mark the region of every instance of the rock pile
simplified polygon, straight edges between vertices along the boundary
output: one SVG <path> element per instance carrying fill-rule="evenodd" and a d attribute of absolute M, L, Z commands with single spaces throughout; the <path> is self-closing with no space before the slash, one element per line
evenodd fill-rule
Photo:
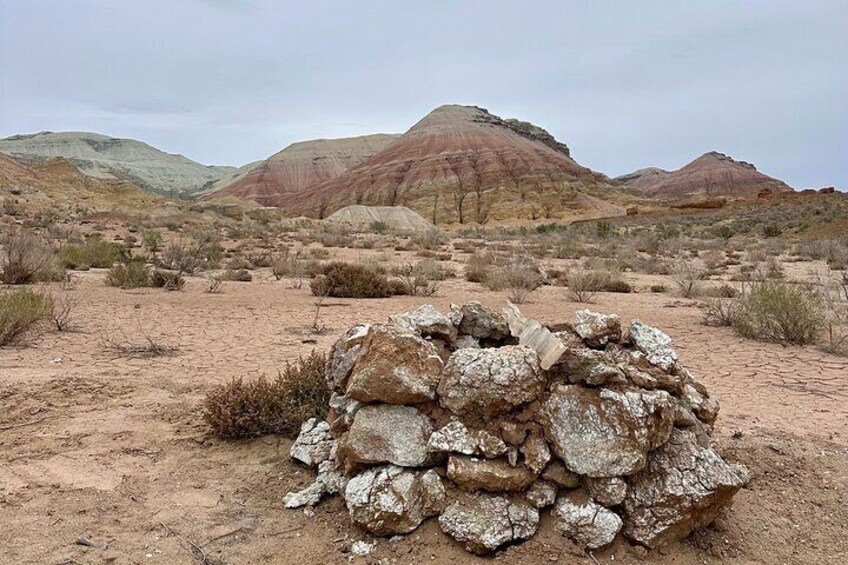
<path fill-rule="evenodd" d="M 745 468 L 725 462 L 710 446 L 710 437 L 718 412 L 718 404 L 679 362 L 668 335 L 637 320 L 624 329 L 618 316 L 579 311 L 572 322 L 552 330 L 524 317 L 511 303 L 502 314 L 473 301 L 444 315 L 430 305 L 391 318 L 387 325 L 356 325 L 333 345 L 326 365 L 326 380 L 333 392 L 327 421 L 308 420 L 291 449 L 291 457 L 318 470 L 315 484 L 285 497 L 287 508 L 316 504 L 324 495 L 343 494 L 353 522 L 375 535 L 388 536 L 413 532 L 426 518 L 437 516 L 442 530 L 476 554 L 490 552 L 505 544 L 529 538 L 537 531 L 540 511 L 550 507 L 556 530 L 589 550 L 606 546 L 622 532 L 630 541 L 652 548 L 670 543 L 713 521 L 748 479 Z"/>

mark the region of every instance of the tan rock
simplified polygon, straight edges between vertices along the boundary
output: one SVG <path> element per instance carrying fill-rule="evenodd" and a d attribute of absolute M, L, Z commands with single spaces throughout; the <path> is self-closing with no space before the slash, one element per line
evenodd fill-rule
<path fill-rule="evenodd" d="M 505 459 L 480 459 L 457 455 L 451 455 L 448 460 L 447 477 L 460 486 L 470 491 L 483 490 L 494 492 L 515 491 L 524 490 L 535 478 L 535 474 L 525 466 L 513 466 Z"/>
<path fill-rule="evenodd" d="M 581 480 L 580 475 L 568 470 L 560 461 L 552 461 L 545 469 L 542 473 L 542 478 L 566 489 L 573 489 L 578 488 L 581 484 Z"/>
<path fill-rule="evenodd" d="M 443 365 L 442 361 L 433 345 L 413 333 L 386 326 L 373 326 L 369 330 L 355 363 L 350 372 L 345 395 L 351 399 L 366 403 L 382 402 L 389 404 L 417 404 L 434 400 Z"/>

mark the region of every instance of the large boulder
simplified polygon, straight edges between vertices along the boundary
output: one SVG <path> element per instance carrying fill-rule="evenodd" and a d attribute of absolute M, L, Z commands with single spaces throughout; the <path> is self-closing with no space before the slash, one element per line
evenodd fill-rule
<path fill-rule="evenodd" d="M 629 488 L 624 501 L 625 535 L 640 544 L 653 548 L 682 539 L 694 530 L 710 524 L 722 510 L 730 505 L 733 496 L 748 480 L 747 470 L 743 467 L 728 464 L 712 449 L 699 446 L 694 433 L 677 429 L 667 443 L 650 454 L 647 466 L 639 473 L 629 479 Z"/>
<path fill-rule="evenodd" d="M 497 492 L 520 491 L 532 483 L 536 476 L 529 468 L 519 465 L 514 466 L 504 459 L 481 459 L 458 455 L 451 455 L 448 460 L 447 471 L 447 477 L 460 486 L 470 491 L 482 490 Z"/>
<path fill-rule="evenodd" d="M 417 404 L 434 400 L 443 367 L 442 361 L 433 345 L 412 332 L 384 326 L 373 326 L 369 330 L 347 380 L 346 397 L 365 403 Z"/>
<path fill-rule="evenodd" d="M 500 348 L 472 349 L 460 349 L 453 353 L 445 367 L 438 391 L 441 405 L 455 414 L 482 417 L 490 417 L 509 411 L 518 406 L 534 401 L 544 391 L 546 379 L 540 368 L 537 354 L 531 349 L 521 346 L 505 346 Z"/>
<path fill-rule="evenodd" d="M 622 529 L 622 520 L 618 515 L 591 500 L 584 492 L 576 491 L 559 498 L 551 513 L 554 519 L 554 528 L 563 535 L 570 538 L 583 547 L 590 550 L 601 548 L 613 542 L 617 534 Z"/>
<path fill-rule="evenodd" d="M 647 452 L 665 443 L 672 431 L 675 413 L 675 406 L 671 396 L 663 391 L 594 389 L 581 386 L 558 384 L 544 405 L 541 416 L 546 435 L 555 453 L 571 471 L 591 477 L 613 477 L 635 473 L 645 466 Z"/>
<path fill-rule="evenodd" d="M 348 482 L 345 491 L 345 501 L 353 522 L 378 536 L 393 535 L 407 533 L 417 528 L 424 519 L 439 512 L 444 506 L 444 489 L 438 476 L 430 470 L 423 475 L 392 465 L 369 469 L 354 477 Z"/>
<path fill-rule="evenodd" d="M 441 529 L 463 545 L 466 550 L 478 554 L 485 554 L 493 551 L 505 544 L 529 538 L 536 532 L 539 520 L 539 512 L 526 502 L 512 502 L 506 498 L 481 494 L 476 494 L 459 499 L 448 506 L 438 519 Z"/>
<path fill-rule="evenodd" d="M 341 438 L 338 449 L 340 458 L 344 460 L 349 467 L 358 464 L 375 464 L 390 463 L 404 467 L 416 467 L 424 465 L 430 455 L 427 444 L 433 430 L 429 418 L 412 406 L 370 405 L 359 409 L 348 432 Z"/>

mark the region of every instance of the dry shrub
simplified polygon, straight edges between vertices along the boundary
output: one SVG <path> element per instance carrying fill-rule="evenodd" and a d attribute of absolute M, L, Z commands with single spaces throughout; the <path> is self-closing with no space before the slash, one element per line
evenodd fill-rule
<path fill-rule="evenodd" d="M 733 327 L 740 336 L 754 339 L 799 345 L 804 345 L 817 342 L 822 326 L 823 319 L 820 297 L 816 292 L 805 286 L 792 285 L 779 281 L 767 281 L 754 285 L 750 291 L 739 297 L 739 310 L 733 321 Z"/>
<path fill-rule="evenodd" d="M 710 326 L 729 327 L 733 326 L 738 316 L 741 306 L 740 300 L 729 298 L 723 298 L 715 297 L 707 300 L 703 308 L 703 324 Z"/>
<path fill-rule="evenodd" d="M 398 289 L 403 292 L 393 292 L 393 294 L 400 294 L 414 296 L 434 296 L 438 291 L 441 286 L 441 281 L 448 277 L 443 271 L 435 262 L 426 260 L 413 264 L 409 263 L 395 268 L 393 272 L 400 284 Z"/>
<path fill-rule="evenodd" d="M 341 298 L 381 298 L 390 296 L 392 291 L 388 278 L 382 270 L 374 266 L 348 263 L 339 261 L 334 261 L 325 265 L 322 273 L 311 281 L 310 288 L 313 295 L 318 296 L 327 296 Z"/>
<path fill-rule="evenodd" d="M 484 285 L 491 290 L 496 291 L 506 290 L 510 301 L 517 304 L 526 302 L 532 292 L 539 288 L 542 284 L 544 279 L 537 265 L 530 259 L 515 256 L 509 259 L 502 265 L 494 267 L 487 272 L 483 281 Z"/>
<path fill-rule="evenodd" d="M 603 291 L 612 278 L 612 274 L 608 271 L 602 270 L 588 269 L 582 266 L 570 270 L 566 278 L 569 298 L 575 302 L 586 303 L 590 302 L 597 293 Z"/>
<path fill-rule="evenodd" d="M 219 276 L 220 279 L 225 281 L 242 282 L 252 282 L 252 274 L 248 270 L 244 269 L 231 269 L 233 268 L 224 270 Z"/>
<path fill-rule="evenodd" d="M 614 277 L 606 283 L 603 289 L 604 292 L 617 293 L 629 293 L 633 292 L 633 288 L 630 283 L 621 278 Z"/>
<path fill-rule="evenodd" d="M 447 242 L 447 237 L 442 231 L 435 227 L 422 231 L 414 233 L 411 237 L 411 243 L 417 248 L 430 250 L 439 248 Z"/>
<path fill-rule="evenodd" d="M 214 434 L 223 439 L 249 438 L 270 434 L 280 434 L 287 437 L 295 437 L 302 422 L 312 417 L 325 418 L 330 394 L 324 378 L 325 355 L 314 351 L 309 356 L 300 358 L 294 363 L 287 363 L 283 371 L 272 381 L 262 377 L 249 381 L 238 378 L 215 388 L 207 394 L 204 404 L 204 419 L 211 427 Z"/>
<path fill-rule="evenodd" d="M 49 280 L 60 280 L 64 275 L 64 271 L 58 271 L 55 267 L 52 251 L 45 241 L 28 230 L 20 229 L 11 229 L 2 236 L 2 253 L 0 257 L 0 280 L 3 284 L 20 285 Z"/>
<path fill-rule="evenodd" d="M 180 273 L 161 269 L 154 269 L 150 276 L 150 286 L 158 288 L 164 288 L 165 290 L 172 291 L 181 290 L 185 284 L 185 280 Z"/>
<path fill-rule="evenodd" d="M 53 305 L 49 296 L 26 289 L 22 289 L 3 293 L 0 297 L 0 346 L 18 342 L 26 336 L 34 334 L 45 326 L 45 322 L 49 321 Z"/>
<path fill-rule="evenodd" d="M 830 353 L 844 355 L 848 354 L 848 271 L 835 275 L 817 276 L 824 313 L 823 326 L 823 341 L 822 346 L 824 350 Z"/>
<path fill-rule="evenodd" d="M 167 269 L 191 275 L 203 270 L 217 267 L 223 257 L 223 251 L 216 233 L 212 232 L 198 232 L 192 240 L 179 240 L 167 244 L 158 258 L 159 265 Z"/>
<path fill-rule="evenodd" d="M 706 271 L 697 262 L 683 259 L 679 259 L 672 265 L 672 279 L 678 287 L 683 298 L 691 298 L 699 295 L 701 291 L 701 283 L 706 277 Z"/>
<path fill-rule="evenodd" d="M 57 291 L 51 291 L 49 295 L 52 303 L 50 317 L 56 329 L 60 332 L 70 330 L 72 325 L 73 313 L 77 305 L 82 301 L 82 297 L 76 292 L 76 284 L 74 279 L 68 278 L 65 282 L 64 280 Z"/>
<path fill-rule="evenodd" d="M 131 289 L 151 286 L 151 273 L 149 268 L 143 260 L 136 258 L 125 262 L 117 264 L 108 271 L 106 278 L 107 285 L 124 289 Z"/>

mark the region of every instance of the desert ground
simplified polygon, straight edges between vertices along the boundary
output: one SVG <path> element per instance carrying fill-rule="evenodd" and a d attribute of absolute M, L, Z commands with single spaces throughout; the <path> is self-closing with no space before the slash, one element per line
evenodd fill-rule
<path fill-rule="evenodd" d="M 508 292 L 489 290 L 460 276 L 443 281 L 434 296 L 397 296 L 379 299 L 317 298 L 291 278 L 275 279 L 267 268 L 257 268 L 250 282 L 224 282 L 219 293 L 208 293 L 209 275 L 189 276 L 180 292 L 151 288 L 124 290 L 106 285 L 104 269 L 73 273 L 77 297 L 71 331 L 52 331 L 0 350 L 0 505 L 0 563 L 79 564 L 305 563 L 545 563 L 782 564 L 839 563 L 848 561 L 848 359 L 811 346 L 796 347 L 739 338 L 730 328 L 704 326 L 700 300 L 678 296 L 668 275 L 626 273 L 635 293 L 598 292 L 588 308 L 650 323 L 672 336 L 682 361 L 722 404 L 713 439 L 723 457 L 747 465 L 753 480 L 735 498 L 732 508 L 710 527 L 666 548 L 651 552 L 620 541 L 589 556 L 557 533 L 545 514 L 536 537 L 486 558 L 472 556 L 442 533 L 433 519 L 407 537 L 377 539 L 351 525 L 341 498 L 325 500 L 312 511 L 284 509 L 282 496 L 311 482 L 314 472 L 289 460 L 290 439 L 274 436 L 228 442 L 215 438 L 202 418 L 204 394 L 235 377 L 275 376 L 285 363 L 313 350 L 325 351 L 344 330 L 358 322 L 385 322 L 387 317 L 429 303 L 446 312 L 450 304 L 478 300 L 499 311 L 508 301 Z M 563 322 L 587 304 L 574 303 L 562 287 L 545 285 L 532 292 L 521 311 L 544 323 Z M 414 258 L 412 250 L 330 248 L 324 257 L 362 263 L 377 260 L 400 263 Z M 447 243 L 444 263 L 461 274 L 468 255 Z M 129 356 L 120 344 L 161 345 L 159 356 Z M 785 263 L 786 276 L 802 278 L 824 262 Z M 350 553 L 353 541 L 374 539 L 378 542 L 372 554 L 357 558 Z M 648 292 L 656 284 L 668 285 L 668 292 Z M 565 259 L 548 266 L 567 268 Z"/>

